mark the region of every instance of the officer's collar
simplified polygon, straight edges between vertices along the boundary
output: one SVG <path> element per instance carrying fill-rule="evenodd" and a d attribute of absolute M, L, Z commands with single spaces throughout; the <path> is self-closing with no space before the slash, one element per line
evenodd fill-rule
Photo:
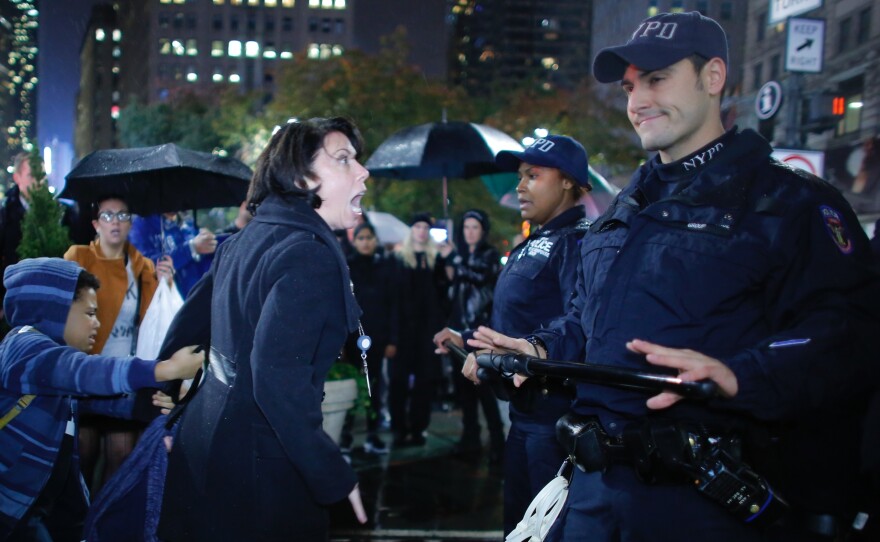
<path fill-rule="evenodd" d="M 736 126 L 706 145 L 685 157 L 676 161 L 664 164 L 660 162 L 659 153 L 651 161 L 651 167 L 662 181 L 669 182 L 677 182 L 695 177 L 711 164 L 718 161 L 726 162 L 733 153 L 730 150 L 733 146 L 736 135 Z"/>
<path fill-rule="evenodd" d="M 573 223 L 581 219 L 585 218 L 586 214 L 583 205 L 578 204 L 561 213 L 549 221 L 539 229 L 535 231 L 535 235 L 548 236 L 558 229 Z"/>

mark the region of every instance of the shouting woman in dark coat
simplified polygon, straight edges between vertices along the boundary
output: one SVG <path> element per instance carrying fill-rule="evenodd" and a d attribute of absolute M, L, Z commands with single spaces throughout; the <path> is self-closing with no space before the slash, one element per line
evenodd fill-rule
<path fill-rule="evenodd" d="M 329 535 L 327 505 L 348 498 L 360 522 L 366 521 L 355 474 L 331 439 L 322 429 L 321 401 L 325 376 L 341 349 L 347 335 L 357 330 L 360 311 L 352 294 L 347 265 L 332 230 L 356 226 L 368 172 L 357 160 L 363 144 L 358 128 L 343 118 L 291 122 L 275 133 L 259 159 L 249 193 L 253 222 L 218 248 L 213 267 L 193 289 L 171 327 L 163 351 L 182 340 L 211 344 L 206 378 L 184 414 L 170 457 L 158 537 L 166 541 L 323 540 Z"/>

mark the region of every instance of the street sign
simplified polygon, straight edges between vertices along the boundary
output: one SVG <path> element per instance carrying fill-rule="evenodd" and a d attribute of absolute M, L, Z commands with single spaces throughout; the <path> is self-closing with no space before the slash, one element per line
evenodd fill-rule
<path fill-rule="evenodd" d="M 773 157 L 789 165 L 809 172 L 819 177 L 823 177 L 824 173 L 824 151 L 818 151 L 807 150 L 785 149 L 777 148 L 771 153 Z"/>
<path fill-rule="evenodd" d="M 769 81 L 760 88 L 756 96 L 755 107 L 757 117 L 761 120 L 766 120 L 772 118 L 777 112 L 782 102 L 782 90 L 780 84 L 774 81 Z"/>
<path fill-rule="evenodd" d="M 770 8 L 768 14 L 768 24 L 772 25 L 784 21 L 788 18 L 816 9 L 822 6 L 822 0 L 770 0 Z"/>
<path fill-rule="evenodd" d="M 824 45 L 825 19 L 791 18 L 788 22 L 787 31 L 787 42 L 785 62 L 785 70 L 793 72 L 799 72 L 818 73 L 822 71 Z"/>

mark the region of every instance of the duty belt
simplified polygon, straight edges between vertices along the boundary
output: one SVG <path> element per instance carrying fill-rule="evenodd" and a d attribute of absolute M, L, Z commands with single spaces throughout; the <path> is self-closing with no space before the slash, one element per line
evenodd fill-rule
<path fill-rule="evenodd" d="M 221 353 L 212 346 L 209 352 L 209 364 L 210 370 L 214 377 L 227 386 L 233 386 L 236 376 L 236 365 L 234 361 Z"/>

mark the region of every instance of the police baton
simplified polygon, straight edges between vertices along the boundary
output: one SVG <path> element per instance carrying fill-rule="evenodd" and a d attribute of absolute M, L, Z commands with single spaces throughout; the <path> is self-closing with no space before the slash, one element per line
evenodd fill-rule
<path fill-rule="evenodd" d="M 500 380 L 501 375 L 500 372 L 490 370 L 480 365 L 477 370 L 477 378 L 482 382 L 487 382 L 497 398 L 506 401 L 510 401 L 509 393 Z M 463 363 L 466 359 L 468 355 L 467 351 L 447 339 L 441 344 L 446 348 L 457 358 Z"/>
<path fill-rule="evenodd" d="M 651 373 L 607 365 L 543 359 L 521 354 L 491 352 L 477 355 L 477 363 L 479 367 L 496 371 L 503 376 L 518 373 L 525 376 L 540 375 L 559 378 L 565 378 L 602 385 L 654 393 L 666 391 L 675 393 L 690 399 L 708 399 L 718 395 L 718 384 L 712 380 L 684 381 L 679 378 L 660 373 Z"/>

